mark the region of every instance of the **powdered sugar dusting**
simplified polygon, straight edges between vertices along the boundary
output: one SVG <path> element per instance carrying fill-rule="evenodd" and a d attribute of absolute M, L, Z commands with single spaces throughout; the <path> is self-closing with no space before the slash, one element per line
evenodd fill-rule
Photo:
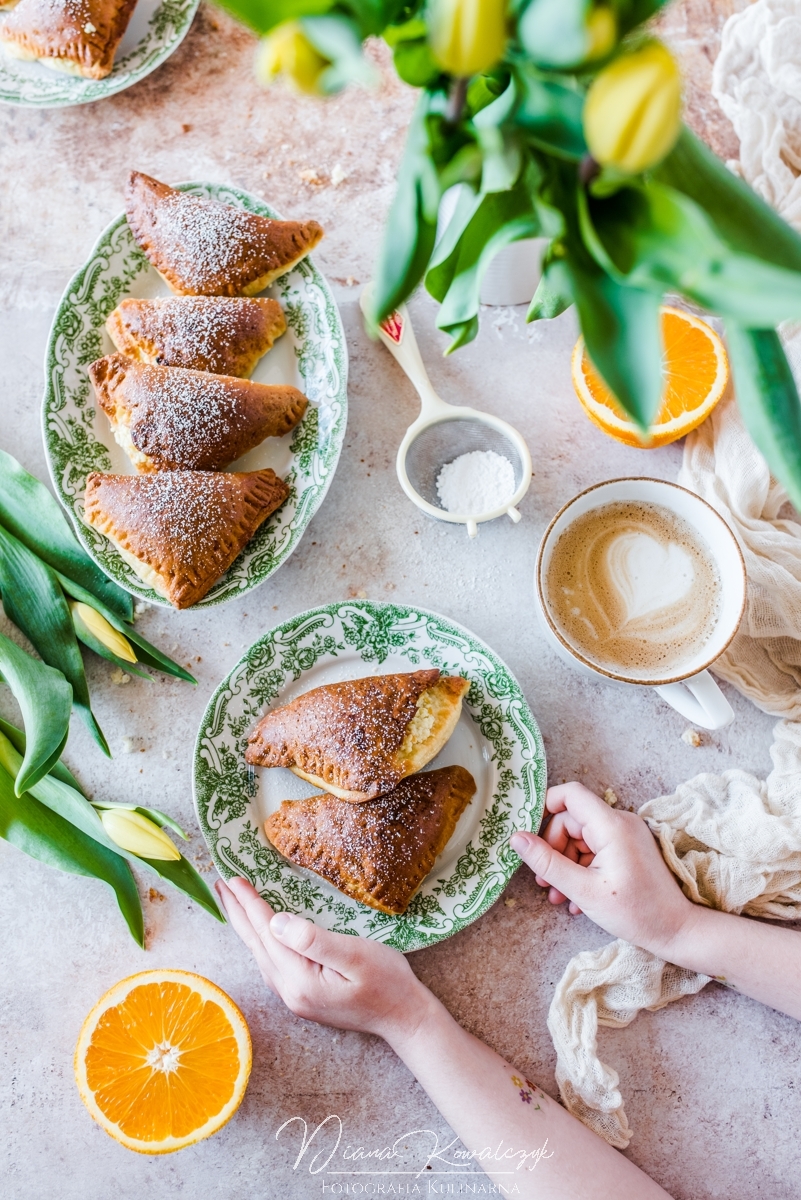
<path fill-rule="evenodd" d="M 442 467 L 437 478 L 437 492 L 446 511 L 470 517 L 477 517 L 502 507 L 511 500 L 515 492 L 515 476 L 513 464 L 504 456 L 490 450 L 466 452 Z"/>

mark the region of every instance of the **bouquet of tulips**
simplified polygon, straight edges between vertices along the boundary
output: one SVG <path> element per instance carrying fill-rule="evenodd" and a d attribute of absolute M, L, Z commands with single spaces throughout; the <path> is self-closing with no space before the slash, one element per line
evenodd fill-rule
<path fill-rule="evenodd" d="M 659 307 L 665 293 L 677 294 L 724 319 L 738 402 L 751 434 L 795 504 L 801 509 L 801 404 L 775 326 L 801 317 L 801 238 L 681 124 L 681 75 L 671 54 L 644 26 L 665 0 L 219 0 L 262 36 L 256 70 L 264 81 L 282 77 L 296 89 L 324 94 L 372 77 L 361 48 L 365 38 L 378 34 L 390 45 L 399 77 L 420 89 L 376 276 L 373 319 L 382 320 L 422 282 L 441 305 L 437 324 L 452 336 L 451 350 L 476 337 L 481 278 L 496 251 L 513 241 L 536 236 L 549 239 L 542 280 L 529 307 L 528 320 L 554 317 L 574 303 L 589 356 L 624 410 L 646 434 L 660 406 L 663 386 Z M 455 184 L 466 185 L 444 234 L 436 240 L 441 195 Z"/>
<path fill-rule="evenodd" d="M 165 827 L 186 838 L 182 828 L 158 809 L 89 801 L 68 769 L 59 761 L 68 736 L 71 711 L 75 707 L 106 754 L 110 750 L 93 713 L 79 642 L 130 673 L 150 678 L 143 665 L 195 682 L 188 672 L 155 648 L 133 628 L 132 598 L 109 579 L 81 549 L 51 493 L 12 458 L 0 450 L 0 595 L 6 616 L 26 635 L 40 657 L 36 658 L 0 632 L 0 680 L 9 686 L 20 707 L 25 731 L 0 719 L 0 836 L 33 857 L 66 871 L 99 878 L 111 886 L 133 937 L 143 946 L 144 932 L 141 905 L 129 862 L 144 863 L 222 920 L 209 888 L 167 835 Z"/>

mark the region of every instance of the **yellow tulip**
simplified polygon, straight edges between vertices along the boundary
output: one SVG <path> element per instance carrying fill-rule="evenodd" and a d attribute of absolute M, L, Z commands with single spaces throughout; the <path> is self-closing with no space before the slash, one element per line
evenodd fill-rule
<path fill-rule="evenodd" d="M 586 22 L 586 28 L 588 41 L 586 56 L 588 60 L 600 59 L 609 54 L 615 44 L 617 36 L 617 24 L 615 15 L 611 8 L 604 6 L 600 6 L 591 10 Z"/>
<path fill-rule="evenodd" d="M 128 640 L 121 634 L 95 609 L 89 605 L 81 602 L 71 601 L 70 608 L 74 624 L 81 623 L 90 634 L 107 649 L 116 656 L 126 662 L 135 663 L 137 659 L 132 647 Z"/>
<path fill-rule="evenodd" d="M 256 77 L 262 84 L 271 84 L 278 76 L 283 77 L 293 90 L 309 94 L 323 94 L 319 85 L 321 76 L 331 64 L 330 60 L 321 55 L 311 43 L 296 20 L 288 20 L 275 27 L 270 34 L 261 41 L 256 53 Z"/>
<path fill-rule="evenodd" d="M 104 828 L 109 837 L 122 849 L 139 857 L 163 861 L 178 860 L 181 856 L 174 844 L 159 826 L 149 819 L 136 812 L 123 809 L 104 809 L 99 814 Z"/>
<path fill-rule="evenodd" d="M 649 42 L 639 50 L 619 58 L 601 71 L 589 89 L 584 106 L 584 131 L 590 154 L 601 165 L 613 167 L 634 175 L 659 163 L 672 148 L 680 132 L 682 100 L 680 70 L 667 48 L 658 42 Z"/>
<path fill-rule="evenodd" d="M 444 70 L 457 77 L 468 77 L 488 70 L 503 58 L 507 40 L 506 0 L 432 0 L 430 11 L 430 25 L 429 40 L 433 57 Z"/>

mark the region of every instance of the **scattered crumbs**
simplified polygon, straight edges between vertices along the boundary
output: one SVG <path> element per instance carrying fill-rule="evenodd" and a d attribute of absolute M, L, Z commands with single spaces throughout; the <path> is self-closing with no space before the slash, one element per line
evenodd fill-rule
<path fill-rule="evenodd" d="M 346 286 L 351 287 L 356 286 L 359 281 L 355 279 L 352 275 L 348 275 L 345 280 Z"/>
<path fill-rule="evenodd" d="M 367 594 L 366 590 L 362 589 L 357 592 L 357 598 L 362 599 L 367 599 Z"/>
<path fill-rule="evenodd" d="M 134 616 L 140 616 L 147 610 L 148 606 L 145 602 L 137 601 L 134 605 Z"/>
<path fill-rule="evenodd" d="M 324 182 L 323 177 L 314 169 L 307 169 L 299 172 L 299 178 L 305 183 L 310 186 L 321 186 Z"/>
<path fill-rule="evenodd" d="M 202 660 L 201 656 L 196 656 L 196 662 L 201 662 Z"/>
<path fill-rule="evenodd" d="M 504 901 L 504 905 L 508 908 L 514 908 L 518 901 L 514 898 L 506 898 Z"/>
<path fill-rule="evenodd" d="M 222 644 L 223 647 L 228 647 L 230 646 L 230 642 L 226 641 L 225 640 Z"/>
<path fill-rule="evenodd" d="M 192 125 L 188 123 L 182 123 L 181 128 L 183 133 L 185 134 L 191 131 Z"/>
<path fill-rule="evenodd" d="M 111 678 L 111 682 L 116 685 L 125 685 L 129 683 L 131 677 L 125 672 L 121 668 L 117 667 L 112 671 Z"/>
<path fill-rule="evenodd" d="M 686 744 L 693 747 L 699 747 L 702 743 L 702 737 L 698 730 L 691 727 L 689 727 L 681 734 L 681 740 Z"/>
<path fill-rule="evenodd" d="M 151 887 L 149 890 L 149 899 L 151 902 L 158 903 L 165 901 L 166 897 L 156 889 Z"/>
<path fill-rule="evenodd" d="M 602 797 L 605 803 L 611 807 L 615 807 L 619 801 L 618 797 L 614 790 L 610 787 L 607 787 L 604 791 Z"/>
<path fill-rule="evenodd" d="M 140 753 L 144 753 L 146 750 L 146 748 L 144 747 L 140 747 L 139 750 Z"/>
<path fill-rule="evenodd" d="M 162 750 L 162 757 L 164 760 L 168 760 L 170 756 L 168 751 L 166 750 Z"/>
<path fill-rule="evenodd" d="M 128 754 L 134 752 L 134 741 L 129 737 L 123 737 L 121 740 L 121 747 L 122 753 Z"/>
<path fill-rule="evenodd" d="M 283 151 L 287 150 L 290 148 L 290 144 L 285 142 L 286 143 L 281 143 L 280 148 Z"/>
<path fill-rule="evenodd" d="M 331 175 L 331 183 L 334 187 L 338 186 L 348 178 L 347 173 L 338 162 L 333 168 Z"/>

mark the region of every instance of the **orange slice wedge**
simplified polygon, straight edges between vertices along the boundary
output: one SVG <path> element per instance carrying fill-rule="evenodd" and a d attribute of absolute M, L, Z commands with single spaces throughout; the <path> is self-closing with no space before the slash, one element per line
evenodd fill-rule
<path fill-rule="evenodd" d="M 252 1061 L 251 1043 L 247 1025 L 239 1009 L 221 989 L 200 975 L 178 970 L 156 970 L 136 974 L 119 982 L 100 999 L 84 1022 L 75 1052 L 75 1077 L 81 1097 L 92 1116 L 109 1134 L 129 1149 L 148 1154 L 168 1153 L 196 1143 L 218 1131 L 238 1109 L 246 1089 Z"/>
<path fill-rule="evenodd" d="M 689 433 L 703 422 L 721 398 L 726 388 L 729 372 L 726 352 L 720 338 L 707 323 L 689 313 L 671 307 L 662 307 L 663 372 L 665 383 L 662 405 L 647 438 L 624 412 L 595 369 L 588 355 L 582 338 L 577 342 L 572 355 L 572 378 L 576 393 L 587 415 L 603 431 L 620 442 L 642 448 L 652 448 L 668 444 Z"/>

